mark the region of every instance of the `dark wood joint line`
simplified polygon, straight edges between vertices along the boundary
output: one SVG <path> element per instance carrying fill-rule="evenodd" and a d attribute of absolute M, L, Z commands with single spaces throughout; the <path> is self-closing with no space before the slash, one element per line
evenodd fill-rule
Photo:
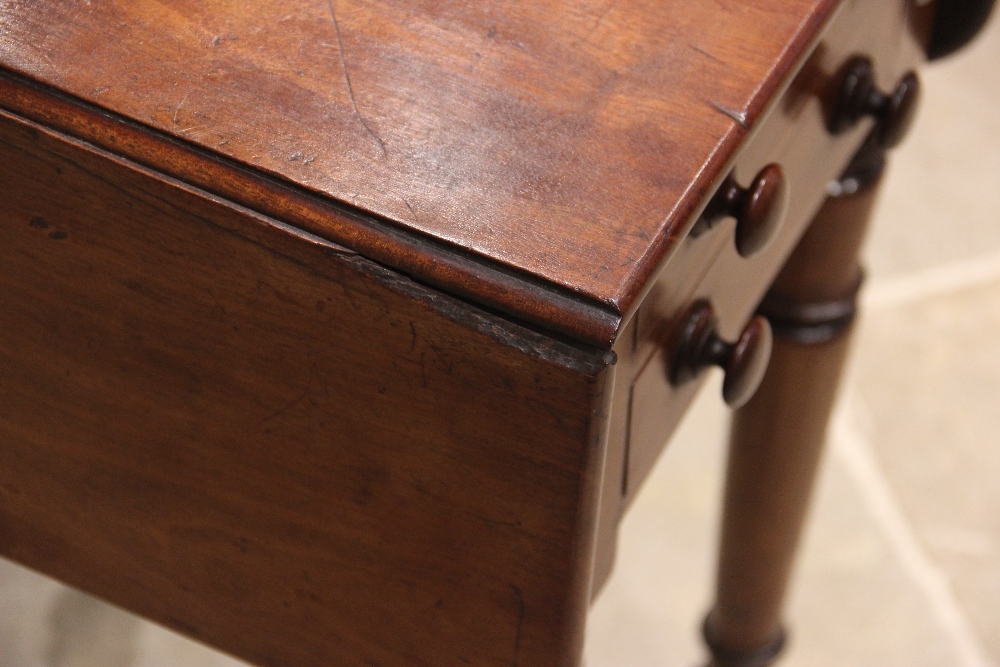
<path fill-rule="evenodd" d="M 857 310 L 857 297 L 863 281 L 863 274 L 860 274 L 850 293 L 840 299 L 826 301 L 804 302 L 788 299 L 775 290 L 769 291 L 756 311 L 770 322 L 773 335 L 803 344 L 820 344 L 833 340 L 853 323 Z"/>
<path fill-rule="evenodd" d="M 708 614 L 702 626 L 702 632 L 705 642 L 712 654 L 712 660 L 711 667 L 766 667 L 772 664 L 784 648 L 786 641 L 786 632 L 780 628 L 772 640 L 762 647 L 751 650 L 735 650 L 725 646 L 715 634 L 711 621 L 711 614 Z"/>

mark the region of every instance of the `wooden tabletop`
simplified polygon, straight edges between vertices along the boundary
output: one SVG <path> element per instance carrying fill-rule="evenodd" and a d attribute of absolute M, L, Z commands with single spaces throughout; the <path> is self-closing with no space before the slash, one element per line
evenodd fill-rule
<path fill-rule="evenodd" d="M 75 0 L 64 2 L 3 2 L 0 17 L 0 66 L 9 71 L 0 89 L 0 105 L 59 126 L 36 101 L 50 90 L 66 93 L 63 129 L 169 174 L 260 209 L 261 197 L 205 170 L 258 174 L 323 209 L 315 215 L 287 214 L 287 221 L 450 292 L 592 345 L 609 347 L 648 281 L 662 265 L 738 146 L 838 3 L 833 0 L 538 0 L 529 3 L 432 0 L 259 0 L 250 4 L 228 0 Z M 155 146 L 127 138 L 144 130 L 161 138 Z"/>

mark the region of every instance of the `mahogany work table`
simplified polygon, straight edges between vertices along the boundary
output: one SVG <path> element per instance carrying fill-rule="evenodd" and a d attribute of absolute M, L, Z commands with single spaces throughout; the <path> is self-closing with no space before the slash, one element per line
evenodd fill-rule
<path fill-rule="evenodd" d="M 780 607 L 861 282 L 856 253 L 887 149 L 901 140 L 917 103 L 916 65 L 955 48 L 984 21 L 990 3 L 955 0 L 565 1 L 502 2 L 359 0 L 75 0 L 0 3 L 0 554 L 260 666 L 571 666 L 579 664 L 588 605 L 611 570 L 617 524 L 711 365 L 726 368 L 725 399 L 735 407 L 717 598 L 704 633 L 718 665 L 765 665 L 781 647 Z"/>

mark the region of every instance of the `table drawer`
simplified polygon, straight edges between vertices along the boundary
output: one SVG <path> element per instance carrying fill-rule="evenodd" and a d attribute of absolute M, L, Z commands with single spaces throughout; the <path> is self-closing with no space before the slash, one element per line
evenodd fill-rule
<path fill-rule="evenodd" d="M 651 467 L 700 383 L 695 382 L 676 388 L 667 381 L 664 345 L 681 314 L 696 299 L 707 299 L 718 314 L 720 335 L 729 340 L 735 339 L 826 196 L 829 188 L 875 125 L 867 118 L 836 136 L 828 130 L 828 121 L 842 85 L 844 64 L 860 55 L 872 60 L 878 89 L 890 91 L 922 58 L 919 17 L 912 14 L 913 3 L 902 0 L 878 3 L 856 0 L 843 5 L 764 118 L 750 133 L 728 171 L 745 188 L 766 165 L 780 165 L 789 195 L 787 212 L 772 241 L 759 252 L 743 258 L 736 250 L 732 217 L 703 233 L 686 239 L 663 271 L 636 314 L 629 436 L 623 488 L 626 497 L 632 497 Z"/>

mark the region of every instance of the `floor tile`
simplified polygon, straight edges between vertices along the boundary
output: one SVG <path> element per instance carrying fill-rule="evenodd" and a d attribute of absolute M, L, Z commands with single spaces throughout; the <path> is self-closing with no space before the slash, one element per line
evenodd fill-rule
<path fill-rule="evenodd" d="M 139 640 L 140 654 L 132 667 L 249 667 L 247 664 L 192 641 L 151 623 L 144 623 Z"/>
<path fill-rule="evenodd" d="M 0 558 L 0 667 L 42 667 L 49 646 L 48 617 L 52 602 L 65 588 L 58 583 Z"/>
<path fill-rule="evenodd" d="M 63 588 L 52 602 L 48 615 L 48 644 L 43 657 L 47 666 L 54 667 L 131 667 L 138 655 L 138 635 L 142 622 L 139 618 L 120 609 L 71 588 Z"/>
<path fill-rule="evenodd" d="M 983 254 L 1000 253 L 1000 149 L 1000 114 L 996 113 L 1000 94 L 1000 78 L 995 71 L 1000 58 L 1000 12 L 977 41 L 967 49 L 947 59 L 927 65 L 920 74 L 924 88 L 918 117 L 908 139 L 891 154 L 890 165 L 867 250 L 869 274 L 875 277 L 894 275 Z"/>
<path fill-rule="evenodd" d="M 782 664 L 791 667 L 956 667 L 961 664 L 954 643 L 931 608 L 925 593 L 901 564 L 897 553 L 858 487 L 858 480 L 851 475 L 837 456 L 828 455 L 818 489 L 816 502 L 804 543 L 801 562 L 789 600 L 787 619 L 792 632 L 790 649 Z"/>
<path fill-rule="evenodd" d="M 1000 281 L 869 314 L 864 319 L 858 344 L 853 384 L 865 410 L 867 437 L 874 443 L 884 471 L 923 544 L 948 576 L 994 662 L 1000 662 L 1000 446 Z"/>
<path fill-rule="evenodd" d="M 244 663 L 232 659 L 122 610 L 6 560 L 0 559 L 0 667 L 246 667 Z"/>

